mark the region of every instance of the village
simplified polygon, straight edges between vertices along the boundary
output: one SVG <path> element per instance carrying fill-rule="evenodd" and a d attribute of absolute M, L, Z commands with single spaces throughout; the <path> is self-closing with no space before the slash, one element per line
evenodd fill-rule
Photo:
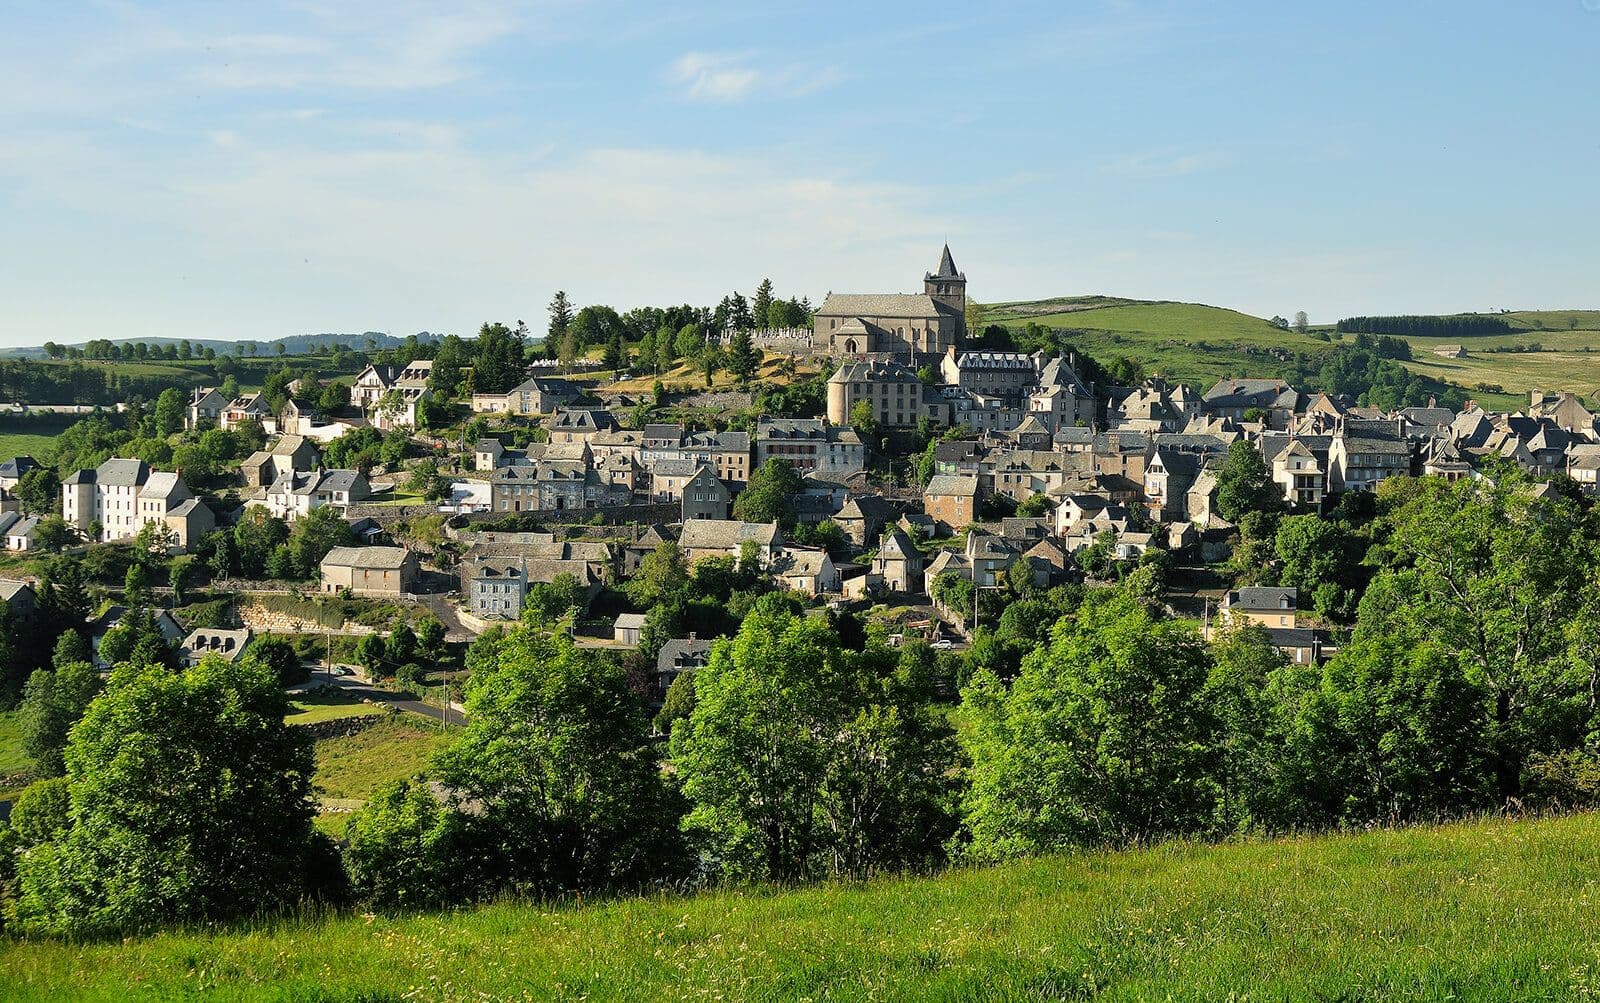
<path fill-rule="evenodd" d="M 806 329 L 728 331 L 721 337 L 826 377 L 816 413 L 756 417 L 739 429 L 703 408 L 703 423 L 649 421 L 648 398 L 530 357 L 515 387 L 460 395 L 455 438 L 417 427 L 437 388 L 429 358 L 366 366 L 326 409 L 327 387 L 290 382 L 278 409 L 262 391 L 229 396 L 210 386 L 192 390 L 182 417 L 185 435 L 250 430 L 261 446 L 203 486 L 135 458 L 114 456 L 60 480 L 59 512 L 22 511 L 15 490 L 40 463 L 26 455 L 0 462 L 5 547 L 20 554 L 128 543 L 166 555 L 203 554 L 214 587 L 234 595 L 222 614 L 211 603 L 202 622 L 184 622 L 176 583 L 153 618 L 179 662 L 240 657 L 258 636 L 290 636 L 303 657 L 383 681 L 397 666 L 355 656 L 355 641 L 424 616 L 459 645 L 522 616 L 533 593 L 551 589 L 575 597 L 566 615 L 577 642 L 631 655 L 642 696 L 659 708 L 677 678 L 705 661 L 715 637 L 737 625 L 654 606 L 627 585 L 645 566 L 694 573 L 705 561 L 799 597 L 823 616 L 854 615 L 898 644 L 911 637 L 959 653 L 997 623 L 1008 600 L 1150 569 L 1161 601 L 1202 628 L 1256 622 L 1292 664 L 1319 664 L 1339 649 L 1350 615 L 1314 598 L 1322 582 L 1265 585 L 1235 560 L 1250 507 L 1313 517 L 1344 510 L 1394 477 L 1479 478 L 1507 463 L 1535 478 L 1567 477 L 1579 492 L 1600 491 L 1600 423 L 1574 394 L 1534 392 L 1520 411 L 1414 406 L 1382 411 L 1343 395 L 1302 391 L 1280 379 L 1224 378 L 1203 389 L 1153 376 L 1131 387 L 1087 380 L 1075 356 L 967 347 L 965 281 L 947 246 L 920 294 L 829 295 Z M 273 527 L 285 541 L 303 519 L 323 525 L 291 574 L 271 559 L 229 563 L 243 523 Z M 341 619 L 290 608 L 311 599 L 379 602 L 391 618 Z M 132 603 L 113 587 L 88 628 L 100 667 L 112 664 L 99 647 Z M 3 581 L 12 616 L 29 618 L 38 578 Z M 460 673 L 411 665 L 397 683 L 419 693 Z M 338 466 L 352 440 L 380 441 L 383 462 Z M 751 393 L 723 397 L 748 406 Z"/>

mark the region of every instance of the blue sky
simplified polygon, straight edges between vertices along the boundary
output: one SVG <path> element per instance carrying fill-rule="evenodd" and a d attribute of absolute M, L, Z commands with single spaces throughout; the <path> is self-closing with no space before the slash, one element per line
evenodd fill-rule
<path fill-rule="evenodd" d="M 594 3 L 75 3 L 10 0 L 0 14 L 0 345 L 147 336 L 261 338 L 320 331 L 473 331 L 484 319 L 526 319 L 537 327 L 557 287 L 580 303 L 709 302 L 771 276 L 781 294 L 915 290 L 946 238 L 980 301 L 1094 293 L 1213 302 L 1265 315 L 1305 309 L 1319 322 L 1354 313 L 1600 306 L 1593 264 L 1600 211 L 1600 0 L 1286 3 L 1272 2 L 839 3 L 678 5 Z"/>

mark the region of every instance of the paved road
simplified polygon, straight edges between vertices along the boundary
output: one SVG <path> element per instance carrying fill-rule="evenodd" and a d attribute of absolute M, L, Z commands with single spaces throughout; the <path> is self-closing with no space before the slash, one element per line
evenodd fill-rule
<path fill-rule="evenodd" d="M 458 726 L 466 723 L 467 717 L 461 710 L 453 708 L 446 709 L 414 699 L 406 695 L 378 688 L 354 675 L 329 675 L 318 668 L 305 686 L 334 685 L 354 697 L 388 705 L 438 721 L 442 721 L 448 726 Z"/>

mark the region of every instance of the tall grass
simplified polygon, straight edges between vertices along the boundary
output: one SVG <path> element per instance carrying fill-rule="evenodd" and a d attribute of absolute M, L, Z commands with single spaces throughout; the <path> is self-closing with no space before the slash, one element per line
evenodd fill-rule
<path fill-rule="evenodd" d="M 1313 1000 L 1580 999 L 1600 993 L 1600 818 L 1579 816 L 1534 822 L 1485 821 L 1430 828 L 1206 847 L 1186 844 L 1022 862 L 989 869 L 956 870 L 934 878 L 642 899 L 556 907 L 514 902 L 459 914 L 290 920 L 213 932 L 181 932 L 111 944 L 13 943 L 0 947 L 7 999 L 253 998 L 285 1000 L 675 999 L 950 1000 Z"/>

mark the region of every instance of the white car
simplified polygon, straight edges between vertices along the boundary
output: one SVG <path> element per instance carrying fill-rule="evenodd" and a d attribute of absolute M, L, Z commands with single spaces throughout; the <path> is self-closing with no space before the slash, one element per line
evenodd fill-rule
<path fill-rule="evenodd" d="M 932 643 L 931 647 L 936 650 L 948 650 L 954 647 L 954 643 L 950 640 L 946 639 L 942 639 Z"/>

